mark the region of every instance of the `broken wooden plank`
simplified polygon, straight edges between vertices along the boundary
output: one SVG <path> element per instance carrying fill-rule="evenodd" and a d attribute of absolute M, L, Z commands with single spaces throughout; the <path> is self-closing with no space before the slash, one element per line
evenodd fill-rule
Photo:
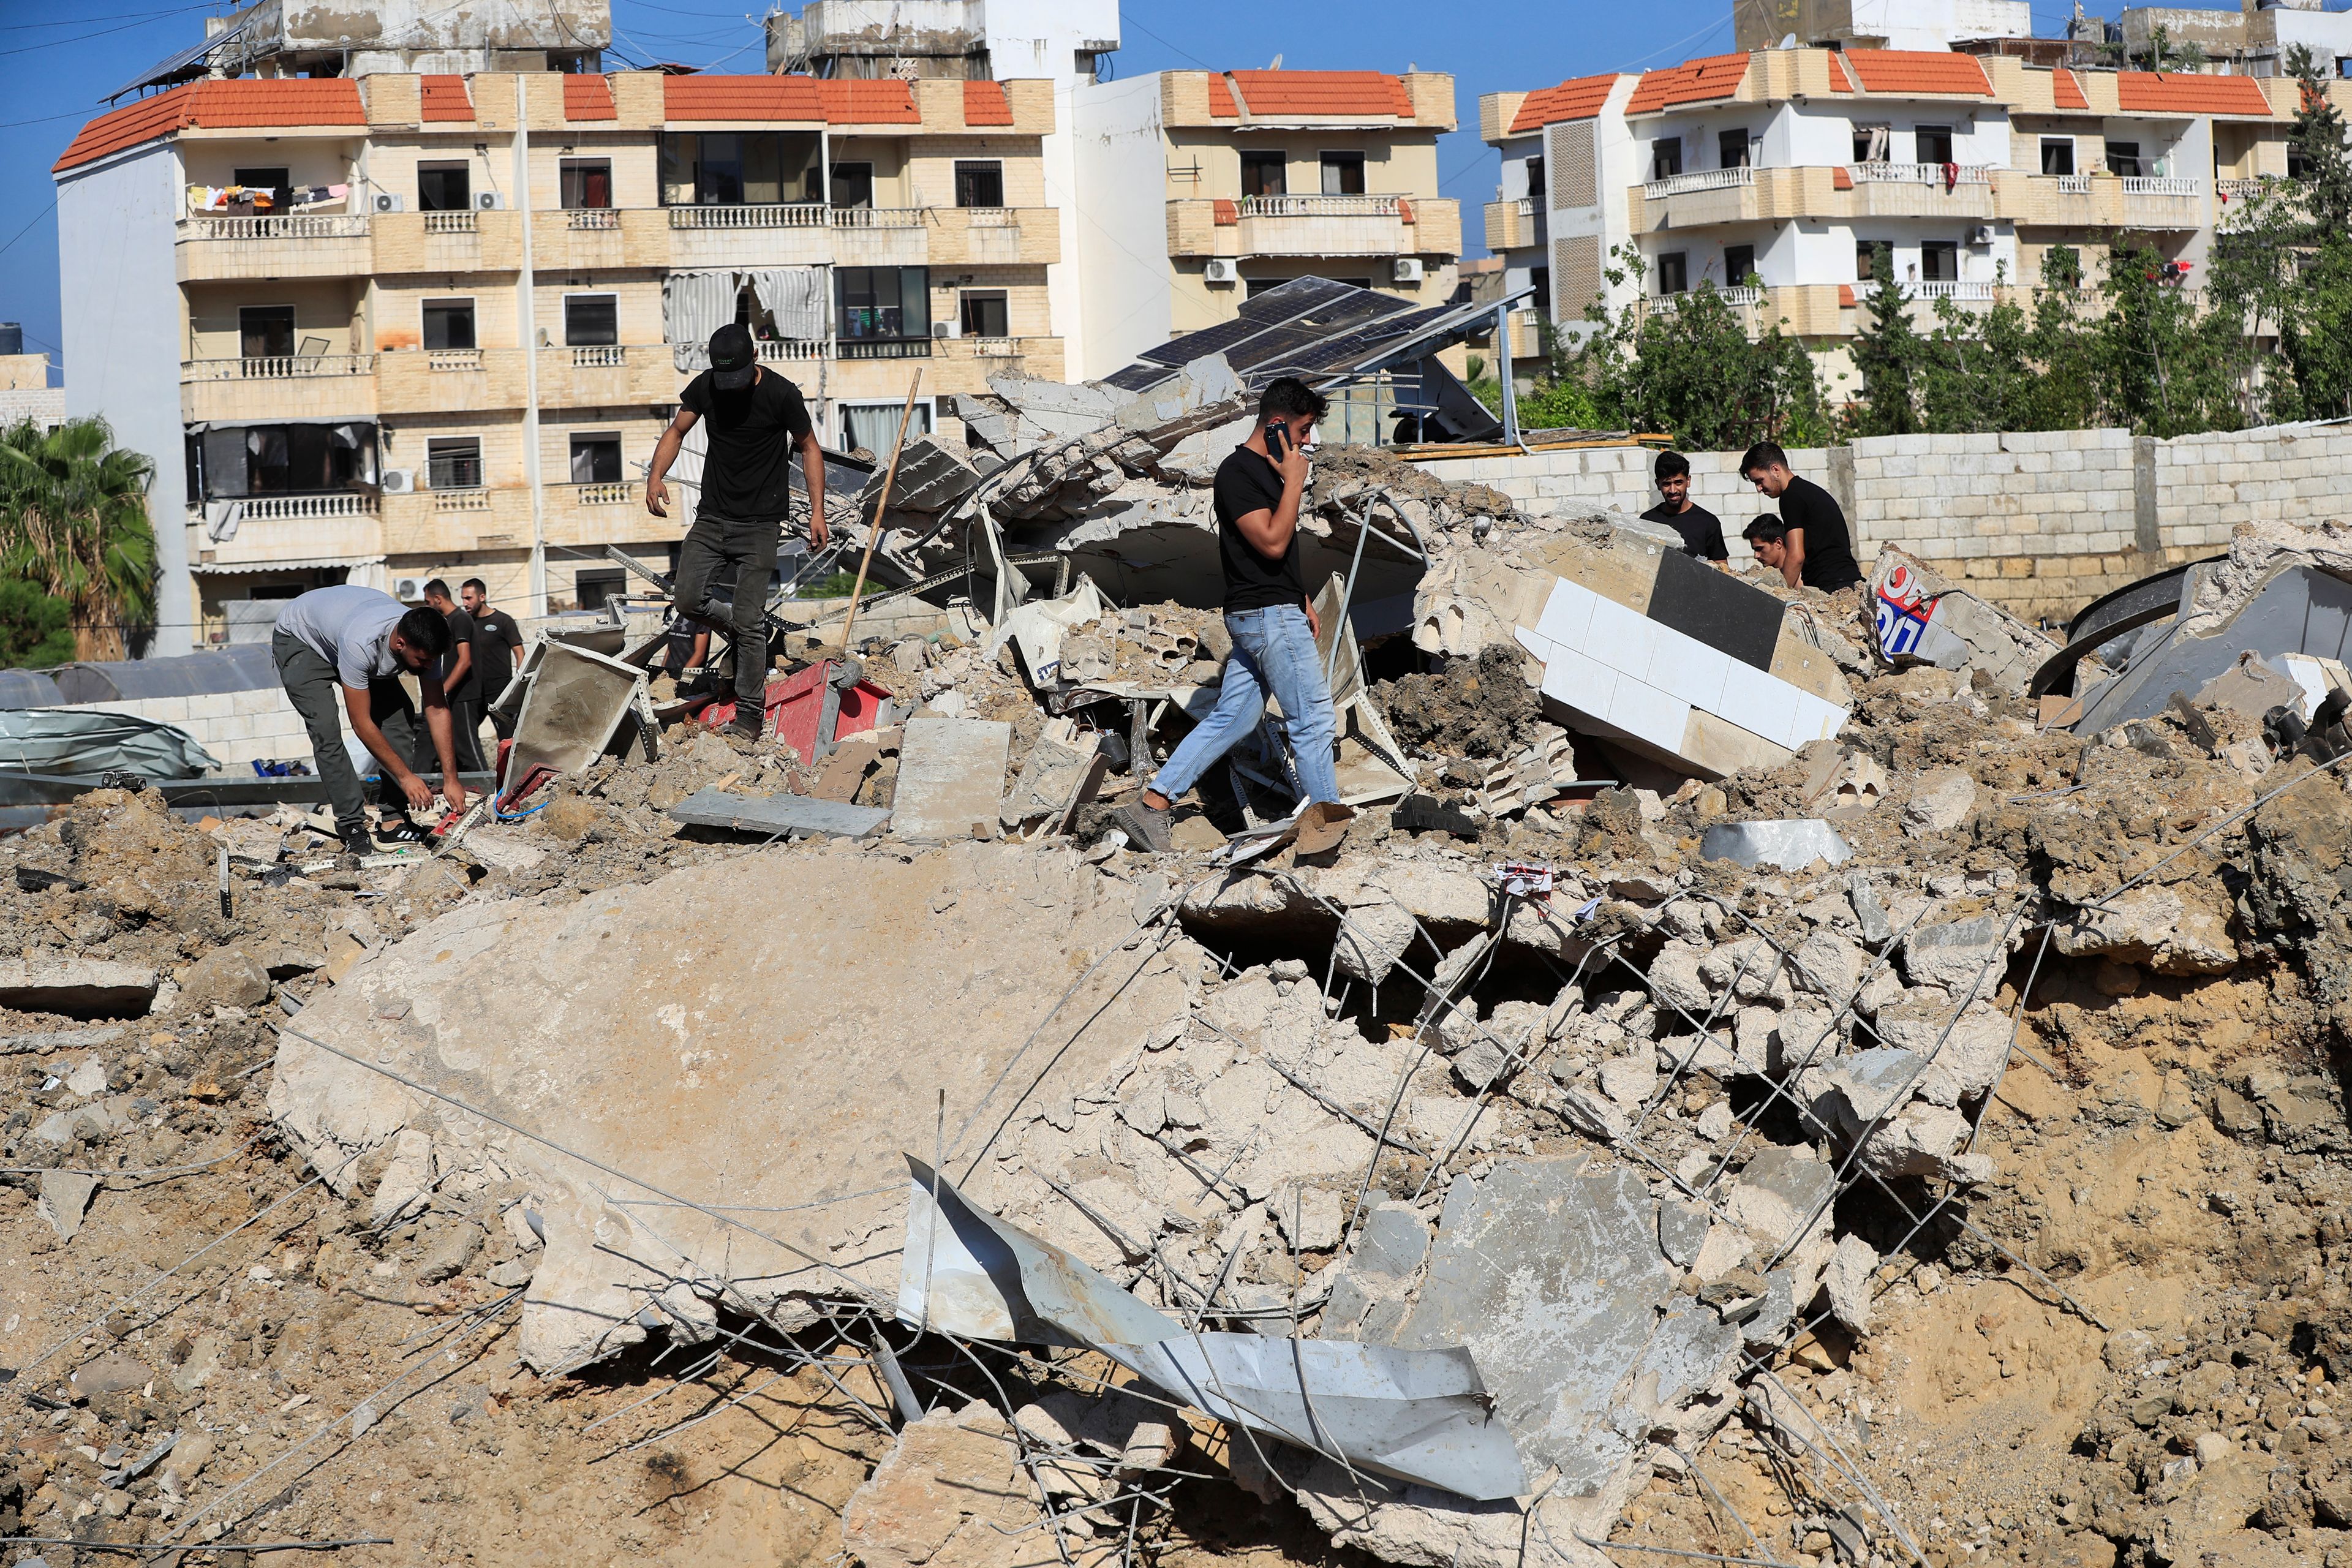
<path fill-rule="evenodd" d="M 771 837 L 789 833 L 808 833 L 856 837 L 874 832 L 890 819 L 889 811 L 796 795 L 745 796 L 707 787 L 669 809 L 669 816 L 686 825 Z"/>

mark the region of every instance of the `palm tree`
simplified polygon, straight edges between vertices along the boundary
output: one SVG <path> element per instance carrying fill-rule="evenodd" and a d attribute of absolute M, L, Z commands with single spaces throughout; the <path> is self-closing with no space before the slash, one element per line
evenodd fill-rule
<path fill-rule="evenodd" d="M 155 612 L 156 545 L 145 504 L 154 468 L 149 457 L 114 447 L 112 432 L 103 419 L 93 416 L 69 420 L 47 432 L 28 420 L 0 432 L 0 574 L 31 582 L 71 605 L 78 658 L 111 660 L 127 657 L 131 634 L 152 627 Z"/>

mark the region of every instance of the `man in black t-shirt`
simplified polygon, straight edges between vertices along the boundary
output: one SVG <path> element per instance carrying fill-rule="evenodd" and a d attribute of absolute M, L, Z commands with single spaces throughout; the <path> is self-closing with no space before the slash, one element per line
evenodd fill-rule
<path fill-rule="evenodd" d="M 797 451 L 809 497 L 811 545 L 822 549 L 829 539 L 824 514 L 824 462 L 802 394 L 791 381 L 760 364 L 751 334 L 739 323 L 718 328 L 709 340 L 711 369 L 695 377 L 681 393 L 679 412 L 660 439 L 647 475 L 646 505 L 654 517 L 667 517 L 666 476 L 688 432 L 701 421 L 706 426 L 707 450 L 696 520 L 684 539 L 674 589 L 674 607 L 682 616 L 734 634 L 736 732 L 756 741 L 761 732 L 768 662 L 765 605 L 790 502 L 790 461 Z M 712 595 L 713 580 L 731 563 L 737 584 L 731 604 Z"/>
<path fill-rule="evenodd" d="M 1136 803 L 1119 811 L 1117 820 L 1140 847 L 1158 854 L 1171 849 L 1171 805 L 1227 752 L 1257 730 L 1270 692 L 1280 703 L 1303 788 L 1302 813 L 1314 813 L 1318 833 L 1349 815 L 1338 803 L 1335 714 L 1317 643 L 1321 629 L 1305 587 L 1297 528 L 1310 468 L 1304 448 L 1328 401 L 1297 378 L 1271 382 L 1262 395 L 1257 429 L 1223 461 L 1214 479 L 1213 500 L 1224 588 L 1224 620 L 1233 643 L 1213 712 L 1181 743 Z"/>
<path fill-rule="evenodd" d="M 1780 570 L 1788 587 L 1811 586 L 1832 594 L 1856 585 L 1863 580 L 1853 556 L 1847 521 L 1836 500 L 1822 487 L 1791 473 L 1784 448 L 1768 441 L 1750 447 L 1742 459 L 1741 472 L 1764 496 L 1780 500 L 1783 535 L 1766 564 Z M 1743 534 L 1752 541 L 1759 537 L 1753 526 Z"/>
<path fill-rule="evenodd" d="M 484 708 L 497 700 L 512 679 L 515 654 L 523 645 L 518 622 L 509 615 L 490 605 L 482 579 L 467 579 L 460 587 L 461 603 L 475 626 L 474 666 L 478 700 Z M 513 719 L 494 712 L 489 719 L 495 733 L 501 742 L 512 737 Z"/>
<path fill-rule="evenodd" d="M 1655 481 L 1664 499 L 1662 504 L 1642 514 L 1643 520 L 1665 524 L 1675 529 L 1684 540 L 1684 553 L 1695 559 L 1710 561 L 1727 572 L 1727 552 L 1718 517 L 1689 500 L 1691 469 L 1687 458 L 1677 451 L 1661 452 L 1654 464 Z"/>
<path fill-rule="evenodd" d="M 451 651 L 444 659 L 440 673 L 451 716 L 457 763 L 461 770 L 484 771 L 478 739 L 482 703 L 475 659 L 476 627 L 470 616 L 453 601 L 446 580 L 436 577 L 426 583 L 422 593 L 428 607 L 445 618 L 451 633 Z"/>

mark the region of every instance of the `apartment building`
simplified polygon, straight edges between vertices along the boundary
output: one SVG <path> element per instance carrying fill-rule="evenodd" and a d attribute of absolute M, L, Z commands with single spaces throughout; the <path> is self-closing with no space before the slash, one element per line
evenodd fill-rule
<path fill-rule="evenodd" d="M 1514 320 L 1512 359 L 1524 377 L 1538 370 L 1543 322 L 1577 334 L 1589 304 L 1664 310 L 1705 281 L 1724 291 L 1756 331 L 1781 321 L 1813 349 L 1833 394 L 1851 365 L 1843 348 L 1863 326 L 1879 246 L 1892 247 L 1895 274 L 1924 321 L 1938 299 L 1983 309 L 2007 289 L 2036 288 L 2052 247 L 2076 248 L 2093 285 L 2119 237 L 2154 247 L 2194 280 L 2229 203 L 2288 173 L 2287 142 L 2298 95 L 2293 79 L 2045 68 L 2009 56 L 1930 50 L 1787 48 L 1715 57 L 1636 76 L 1598 76 L 1481 100 L 1482 136 L 1502 153 L 1502 183 L 1486 215 L 1487 245 L 1506 258 L 1507 288 L 1536 287 L 1538 306 Z M 1641 256 L 1643 276 L 1608 283 L 1612 258 L 1629 246 Z"/>
<path fill-rule="evenodd" d="M 540 72 L 200 79 L 98 117 L 57 162 L 65 346 L 75 363 L 74 411 L 104 413 L 124 442 L 156 459 L 152 501 L 162 565 L 160 653 L 250 634 L 277 600 L 323 583 L 480 576 L 509 603 L 591 602 L 618 584 L 618 569 L 594 556 L 608 542 L 658 563 L 672 552 L 685 521 L 652 519 L 642 503 L 643 468 L 717 324 L 746 321 L 768 362 L 803 385 L 830 445 L 882 447 L 918 372 L 917 429 L 929 429 L 943 399 L 1005 369 L 1060 379 L 1068 368 L 1051 321 L 1046 272 L 1062 259 L 1060 216 L 1046 205 L 1041 147 L 1056 125 L 1051 82 Z"/>
<path fill-rule="evenodd" d="M 1438 195 L 1437 138 L 1455 126 L 1453 78 L 1443 73 L 1275 70 L 1171 71 L 1079 88 L 1072 98 L 1079 200 L 1076 212 L 1085 377 L 1108 375 L 1156 344 L 1231 321 L 1249 295 L 1305 275 L 1322 275 L 1434 306 L 1452 297 L 1461 247 L 1458 203 Z"/>

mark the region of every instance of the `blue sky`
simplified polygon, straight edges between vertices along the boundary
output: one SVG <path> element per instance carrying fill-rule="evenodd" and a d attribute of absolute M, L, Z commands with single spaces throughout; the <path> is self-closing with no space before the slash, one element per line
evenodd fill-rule
<path fill-rule="evenodd" d="M 1731 0 L 1647 0 L 1640 5 L 1582 0 L 1495 0 L 1433 7 L 1424 0 L 1326 0 L 1271 5 L 1261 0 L 1126 0 L 1118 76 L 1198 66 L 1223 68 L 1261 68 L 1279 53 L 1289 68 L 1403 68 L 1410 64 L 1455 74 L 1460 131 L 1445 141 L 1440 166 L 1445 192 L 1471 208 L 1491 197 L 1496 158 L 1475 137 L 1476 99 L 1485 92 L 1544 86 L 1568 77 L 1663 65 L 1729 48 Z M 0 321 L 21 321 L 30 347 L 58 350 L 58 267 L 49 167 L 81 121 L 102 110 L 101 99 L 142 68 L 201 37 L 204 17 L 231 8 L 200 0 L 83 0 L 75 6 L 0 0 Z M 633 60 L 656 58 L 730 70 L 760 70 L 765 58 L 755 13 L 718 0 L 612 0 L 618 53 Z M 2034 0 L 2037 32 L 2055 34 L 2072 9 L 2063 0 Z M 1465 238 L 1475 247 L 1480 225 L 1474 210 L 1465 210 Z M 2086 8 L 2111 16 L 2121 0 L 2099 0 Z M 2205 8 L 2235 9 L 2239 0 L 2204 0 Z"/>

